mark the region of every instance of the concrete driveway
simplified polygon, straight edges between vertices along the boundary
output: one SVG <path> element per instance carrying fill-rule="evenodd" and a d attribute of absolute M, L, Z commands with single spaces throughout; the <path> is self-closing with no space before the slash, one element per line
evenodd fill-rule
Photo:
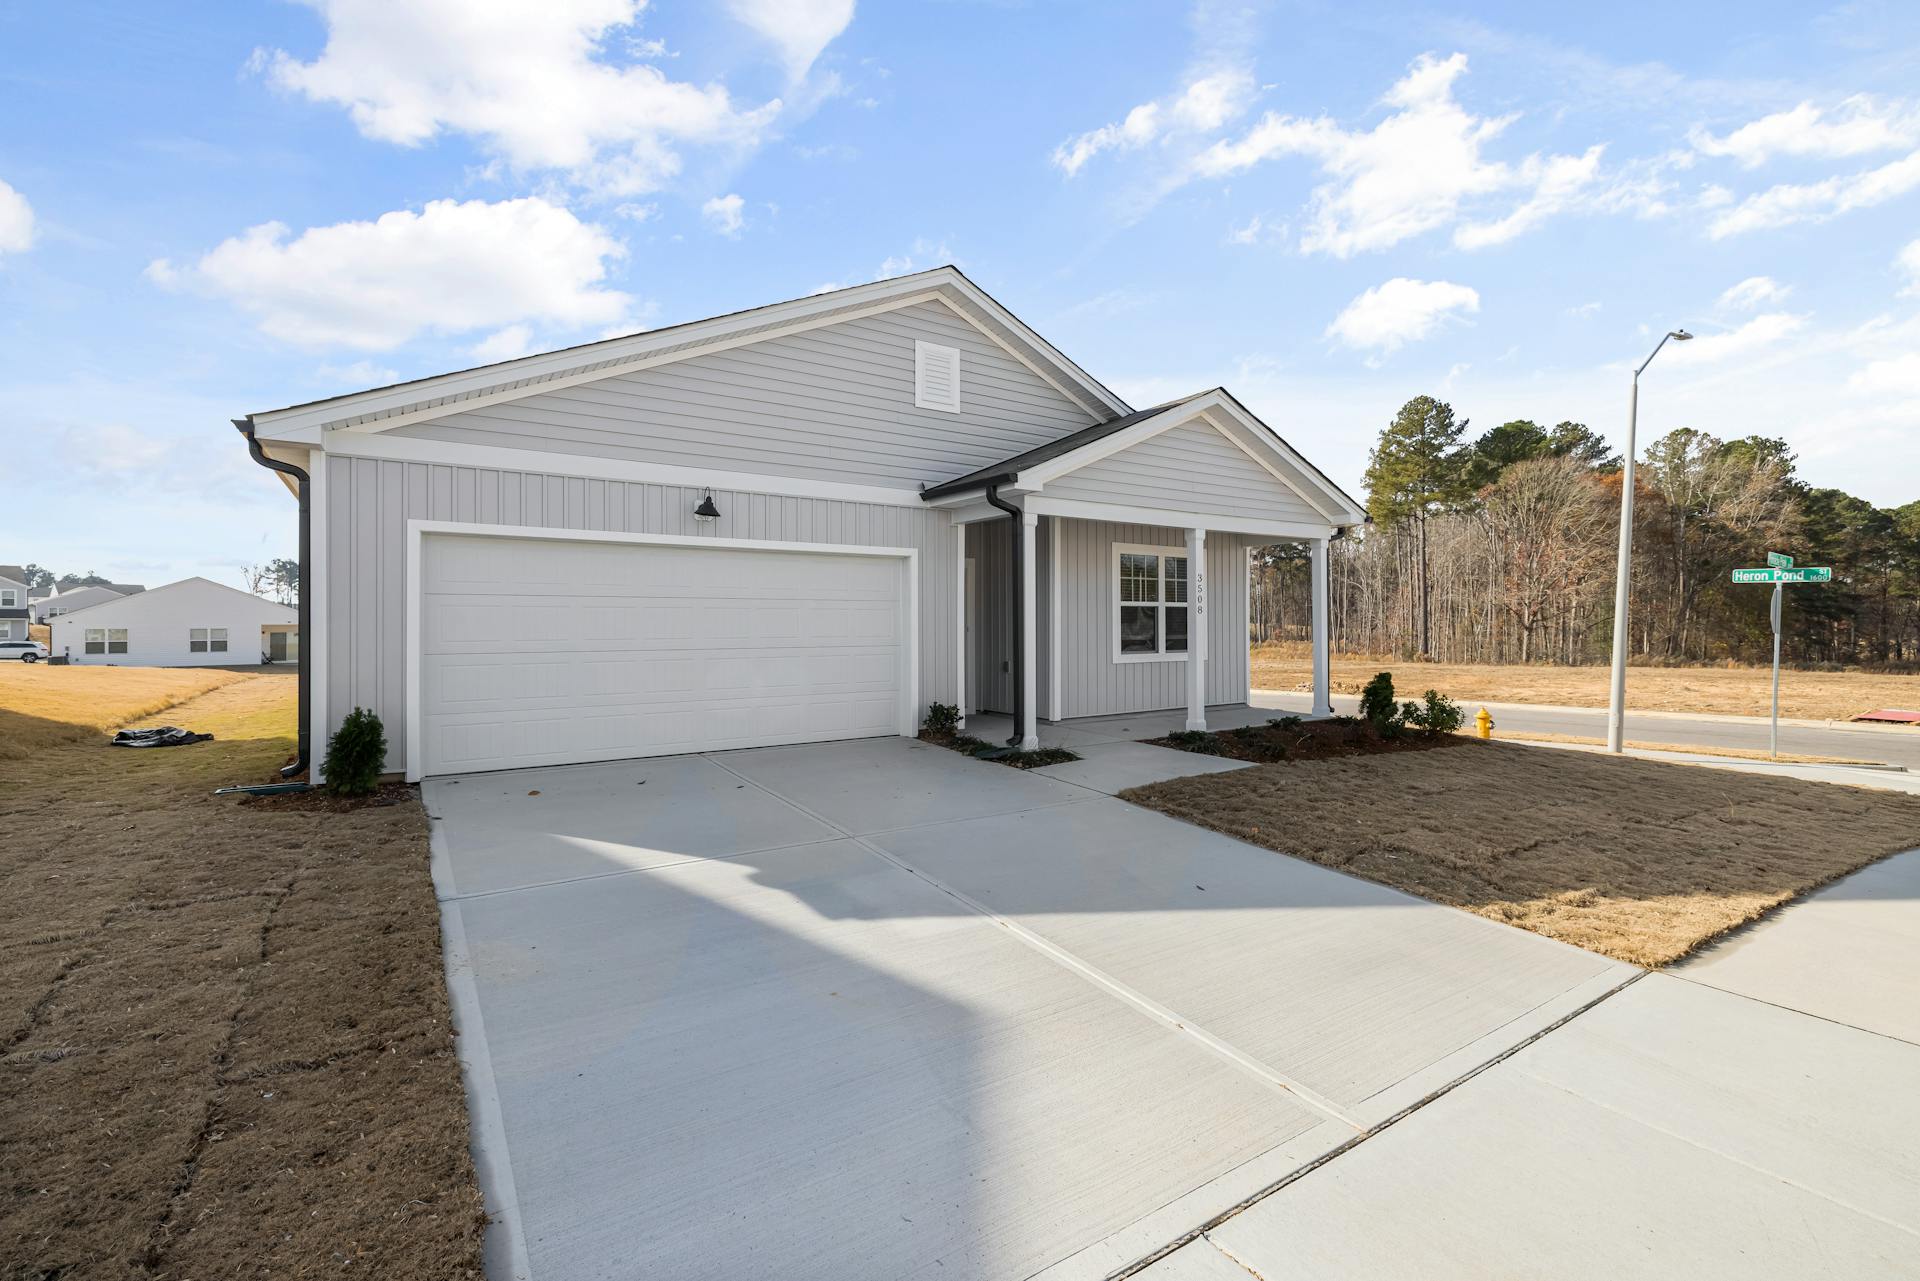
<path fill-rule="evenodd" d="M 435 866 L 483 1179 L 501 1224 L 491 1243 L 494 1277 L 1097 1278 L 1163 1253 L 1206 1225 L 1278 1188 L 1381 1127 L 1633 979 L 1630 967 L 1138 810 L 1087 784 L 985 764 L 904 739 L 879 740 L 430 780 Z M 1154 1267 L 1214 1266 L 1191 1246 Z M 1128 753 L 1127 770 L 1169 771 L 1168 760 Z"/>

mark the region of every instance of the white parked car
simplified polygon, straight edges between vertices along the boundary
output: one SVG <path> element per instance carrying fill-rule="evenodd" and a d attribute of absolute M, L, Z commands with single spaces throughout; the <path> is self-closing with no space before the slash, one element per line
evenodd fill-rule
<path fill-rule="evenodd" d="M 29 640 L 0 640 L 0 661 L 15 660 L 27 663 L 34 663 L 49 657 L 50 652 L 46 646 L 38 642 Z"/>

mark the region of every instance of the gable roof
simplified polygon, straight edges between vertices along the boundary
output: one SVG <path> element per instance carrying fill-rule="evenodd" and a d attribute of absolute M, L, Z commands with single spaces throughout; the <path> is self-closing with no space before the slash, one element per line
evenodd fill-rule
<path fill-rule="evenodd" d="M 175 589 L 194 584 L 203 584 L 257 603 L 284 610 L 297 618 L 297 607 L 280 603 L 200 576 L 191 577 L 148 590 L 143 588 L 131 593 L 121 594 L 60 616 L 61 621 L 76 619 L 87 613 L 112 606 L 138 601 L 142 602 L 159 597 Z"/>
<path fill-rule="evenodd" d="M 1359 525 L 1369 520 L 1363 507 L 1223 388 L 1215 388 L 1102 422 L 924 490 L 920 496 L 927 502 L 996 484 L 1033 486 L 1109 455 L 1113 439 L 1127 432 L 1130 441 L 1145 438 L 1214 410 L 1241 425 L 1292 477 L 1287 483 L 1334 525 Z"/>
<path fill-rule="evenodd" d="M 929 301 L 941 302 L 1093 415 L 1126 415 L 1132 408 L 951 265 L 657 329 L 249 415 L 245 420 L 258 439 L 316 443 L 321 429 L 375 431 L 503 401 L 774 337 L 789 331 Z"/>
<path fill-rule="evenodd" d="M 0 564 L 0 580 L 4 580 L 23 587 L 28 586 L 26 571 L 22 566 L 14 565 Z"/>

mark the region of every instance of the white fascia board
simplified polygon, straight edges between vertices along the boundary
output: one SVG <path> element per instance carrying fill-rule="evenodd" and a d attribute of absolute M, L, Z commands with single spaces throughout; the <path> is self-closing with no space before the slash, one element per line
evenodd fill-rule
<path fill-rule="evenodd" d="M 341 431 L 326 432 L 325 453 L 341 456 L 527 472 L 603 480 L 663 484 L 727 491 L 923 508 L 927 507 L 916 490 L 779 475 L 740 472 L 571 454 Z"/>
<path fill-rule="evenodd" d="M 515 399 L 931 301 L 942 302 L 982 334 L 1083 407 L 1101 406 L 1115 413 L 1129 412 L 1126 405 L 959 273 L 942 269 L 801 299 L 571 350 L 524 357 L 518 360 L 253 415 L 256 435 L 284 440 L 320 427 L 371 432 Z M 1042 359 L 1032 360 L 952 301 L 955 294 L 980 309 L 1033 349 Z M 1058 376 L 1082 390 L 1070 392 Z"/>
<path fill-rule="evenodd" d="M 1262 520 L 1193 510 L 1170 510 L 1056 498 L 1040 494 L 1029 498 L 1024 505 L 1026 511 L 1042 515 L 1171 528 L 1199 528 L 1210 531 L 1272 538 L 1276 540 L 1308 540 L 1329 537 L 1336 526 Z"/>

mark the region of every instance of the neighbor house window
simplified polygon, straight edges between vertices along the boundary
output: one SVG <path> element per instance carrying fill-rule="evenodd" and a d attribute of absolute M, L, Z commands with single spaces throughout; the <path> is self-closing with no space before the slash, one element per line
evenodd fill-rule
<path fill-rule="evenodd" d="M 11 608 L 19 608 L 20 602 L 18 589 L 10 588 L 0 588 L 0 607 Z"/>
<path fill-rule="evenodd" d="M 223 628 L 192 628 L 190 632 L 190 653 L 225 653 L 228 649 L 227 630 Z"/>
<path fill-rule="evenodd" d="M 109 655 L 116 654 L 126 654 L 128 650 L 128 629 L 106 629 L 106 651 Z"/>
<path fill-rule="evenodd" d="M 104 654 L 106 650 L 107 637 L 105 629 L 87 629 L 84 634 L 84 653 L 89 654 Z"/>
<path fill-rule="evenodd" d="M 1184 553 L 1164 548 L 1115 545 L 1115 661 L 1140 661 L 1184 658 L 1188 647 L 1188 562 Z"/>

